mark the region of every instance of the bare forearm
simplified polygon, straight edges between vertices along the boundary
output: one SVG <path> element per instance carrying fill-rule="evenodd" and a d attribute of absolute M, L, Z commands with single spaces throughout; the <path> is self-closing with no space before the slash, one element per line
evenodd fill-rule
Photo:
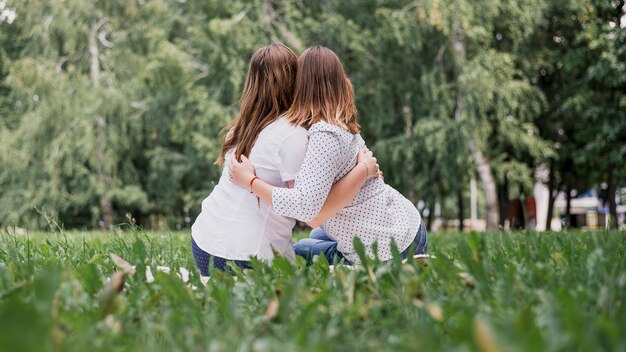
<path fill-rule="evenodd" d="M 313 163 L 307 163 L 307 159 L 303 162 L 304 168 L 300 170 L 300 177 L 308 181 L 305 185 L 301 184 L 293 190 L 281 189 L 275 191 L 273 186 L 259 179 L 255 175 L 253 166 L 243 154 L 240 161 L 234 157 L 230 160 L 229 169 L 230 176 L 232 181 L 242 187 L 248 188 L 265 203 L 273 207 L 278 214 L 293 217 L 307 222 L 312 226 L 319 226 L 349 204 L 369 177 L 382 177 L 375 159 L 369 150 L 362 148 L 357 155 L 357 165 L 335 185 L 332 184 L 332 174 L 322 175 L 314 174 L 307 177 L 301 174 L 312 171 Z M 278 207 L 273 204 L 273 197 L 277 197 Z M 326 159 L 333 161 L 335 156 L 327 156 Z M 292 183 L 289 188 L 294 187 Z"/>
<path fill-rule="evenodd" d="M 360 163 L 354 168 L 339 181 L 333 185 L 323 207 L 315 218 L 308 222 L 309 226 L 314 227 L 319 226 L 350 203 L 354 198 L 367 179 L 367 169 L 364 164 Z M 273 207 L 272 200 L 272 196 L 273 186 L 259 179 L 255 179 L 251 188 L 253 193 L 263 202 Z"/>
<path fill-rule="evenodd" d="M 251 190 L 256 196 L 260 198 L 261 201 L 272 207 L 272 193 L 274 186 L 271 185 L 257 178 L 252 184 Z"/>

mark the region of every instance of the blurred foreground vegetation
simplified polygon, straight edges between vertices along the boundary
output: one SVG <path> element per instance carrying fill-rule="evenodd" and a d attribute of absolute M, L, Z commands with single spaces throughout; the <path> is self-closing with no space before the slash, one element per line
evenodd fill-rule
<path fill-rule="evenodd" d="M 427 350 L 536 351 L 590 350 L 623 351 L 626 347 L 623 329 L 626 324 L 626 234 L 616 232 L 539 234 L 535 233 L 436 234 L 430 237 L 431 253 L 437 256 L 426 268 L 414 262 L 382 264 L 368 261 L 367 265 L 351 270 L 339 265 L 332 274 L 323 259 L 307 269 L 300 261 L 295 267 L 280 259 L 270 264 L 255 261 L 253 269 L 237 276 L 217 275 L 204 287 L 193 267 L 188 233 L 127 231 L 123 233 L 40 233 L 18 236 L 0 235 L 0 351 L 176 351 L 180 350 L 243 351 Z M 111 259 L 112 252 L 136 267 L 136 274 L 125 274 L 125 283 L 117 281 L 122 271 Z M 177 274 L 180 267 L 191 270 L 186 284 Z M 147 283 L 146 266 L 151 266 L 155 281 Z M 170 267 L 170 274 L 154 270 L 159 264 Z"/>

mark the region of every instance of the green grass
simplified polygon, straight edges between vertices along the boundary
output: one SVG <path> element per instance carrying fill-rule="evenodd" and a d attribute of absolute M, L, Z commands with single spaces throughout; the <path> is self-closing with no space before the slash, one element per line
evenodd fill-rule
<path fill-rule="evenodd" d="M 626 350 L 626 287 L 626 233 L 610 232 L 588 233 L 579 232 L 544 234 L 529 233 L 435 234 L 430 235 L 430 253 L 437 256 L 427 268 L 414 263 L 369 263 L 352 271 L 341 267 L 331 275 L 322 259 L 309 268 L 279 260 L 270 265 L 258 262 L 244 276 L 216 275 L 206 287 L 201 284 L 194 267 L 187 233 L 129 231 L 123 234 L 84 233 L 76 232 L 19 236 L 3 234 L 0 239 L 0 351 L 34 351 L 57 350 L 94 351 L 188 351 L 399 350 Z M 113 252 L 137 267 L 137 274 L 127 277 L 122 293 L 113 292 L 106 280 L 118 270 L 108 254 Z M 192 268 L 189 283 L 185 284 L 175 274 L 155 273 L 155 282 L 146 283 L 145 265 Z"/>

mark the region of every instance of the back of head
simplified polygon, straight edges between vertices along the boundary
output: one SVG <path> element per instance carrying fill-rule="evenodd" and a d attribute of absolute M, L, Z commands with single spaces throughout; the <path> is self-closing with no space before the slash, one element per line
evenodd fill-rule
<path fill-rule="evenodd" d="M 312 124 L 321 121 L 340 126 L 354 134 L 359 133 L 359 126 L 356 119 L 357 113 L 354 101 L 351 83 L 344 70 L 340 60 L 334 52 L 326 47 L 315 46 L 309 48 L 303 52 L 298 61 L 298 70 L 293 103 L 287 114 L 289 121 L 294 124 L 309 128 Z"/>
<path fill-rule="evenodd" d="M 279 42 L 256 50 L 250 61 L 244 87 L 240 101 L 240 113 L 231 124 L 225 128 L 230 130 L 222 146 L 220 155 L 216 163 L 223 166 L 225 154 L 232 148 L 236 148 L 236 157 L 243 155 L 249 156 L 251 150 L 260 132 L 271 123 L 288 110 L 293 100 L 293 94 L 297 68 L 297 57 L 292 50 Z"/>

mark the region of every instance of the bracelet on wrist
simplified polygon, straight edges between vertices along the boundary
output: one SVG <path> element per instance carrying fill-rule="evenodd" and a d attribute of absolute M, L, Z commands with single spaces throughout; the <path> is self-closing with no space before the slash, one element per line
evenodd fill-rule
<path fill-rule="evenodd" d="M 254 176 L 249 183 L 249 192 L 252 193 L 253 193 L 252 186 L 255 180 L 256 180 L 260 177 L 256 176 Z"/>

